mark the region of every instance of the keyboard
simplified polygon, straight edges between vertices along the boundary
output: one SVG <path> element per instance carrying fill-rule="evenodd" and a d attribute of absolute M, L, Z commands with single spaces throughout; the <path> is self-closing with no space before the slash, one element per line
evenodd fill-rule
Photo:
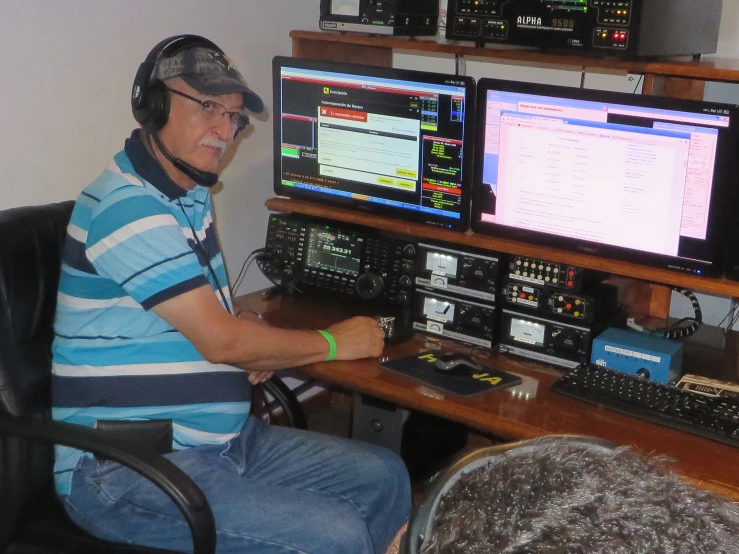
<path fill-rule="evenodd" d="M 713 397 L 644 379 L 638 376 L 596 366 L 582 366 L 569 371 L 555 382 L 552 387 L 554 391 L 571 397 L 656 423 L 691 433 L 729 445 L 739 447 L 739 399 L 728 397 Z"/>

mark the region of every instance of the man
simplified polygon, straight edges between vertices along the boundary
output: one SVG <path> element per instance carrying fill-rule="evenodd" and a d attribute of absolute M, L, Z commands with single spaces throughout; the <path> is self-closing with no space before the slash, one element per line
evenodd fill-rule
<path fill-rule="evenodd" d="M 270 327 L 255 318 L 235 318 L 211 213 L 210 185 L 217 182 L 216 167 L 236 134 L 249 122 L 245 110 L 262 111 L 262 102 L 219 48 L 204 38 L 189 35 L 170 38 L 157 45 L 139 69 L 133 86 L 132 108 L 140 124 L 102 175 L 82 191 L 72 215 L 63 257 L 53 349 L 53 418 L 115 432 L 117 421 L 137 422 L 140 437 L 172 430 L 173 440 L 165 446 L 166 456 L 191 476 L 208 498 L 216 518 L 218 552 L 383 553 L 406 520 L 410 506 L 409 480 L 401 460 L 389 451 L 356 442 L 267 425 L 248 416 L 251 384 L 267 379 L 273 370 L 331 359 L 348 360 L 381 355 L 384 334 L 372 318 L 352 318 L 320 331 L 293 331 Z M 57 489 L 71 518 L 91 533 L 105 539 L 181 551 L 192 549 L 188 526 L 161 491 L 118 463 L 101 461 L 79 451 L 59 447 L 55 469 Z"/>
<path fill-rule="evenodd" d="M 405 554 L 472 554 L 492 552 L 503 554 L 642 554 L 674 553 L 689 554 L 739 554 L 739 510 L 736 506 L 685 483 L 659 458 L 647 457 L 625 448 L 617 448 L 602 441 L 579 438 L 550 437 L 525 442 L 513 448 L 494 447 L 472 454 L 436 483 L 429 498 L 414 516 L 412 536 L 404 546 Z"/>

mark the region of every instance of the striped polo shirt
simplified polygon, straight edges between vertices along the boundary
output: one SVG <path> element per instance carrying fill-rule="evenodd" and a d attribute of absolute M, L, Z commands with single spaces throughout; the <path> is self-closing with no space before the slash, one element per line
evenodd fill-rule
<path fill-rule="evenodd" d="M 137 129 L 101 175 L 81 192 L 72 214 L 64 249 L 54 330 L 52 380 L 52 414 L 54 419 L 92 427 L 97 420 L 128 420 L 171 419 L 173 423 L 173 449 L 226 442 L 238 434 L 245 423 L 250 407 L 249 373 L 231 366 L 208 363 L 185 337 L 150 309 L 162 302 L 209 283 L 220 302 L 232 307 L 227 278 L 213 221 L 210 190 L 199 185 L 187 192 L 173 182 L 146 149 Z M 61 495 L 70 493 L 72 473 L 84 452 L 58 445 L 55 466 L 56 489 Z"/>

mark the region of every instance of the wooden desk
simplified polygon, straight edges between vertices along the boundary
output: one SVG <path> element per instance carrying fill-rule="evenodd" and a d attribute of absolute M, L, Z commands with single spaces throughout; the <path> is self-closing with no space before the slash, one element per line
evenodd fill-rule
<path fill-rule="evenodd" d="M 378 359 L 368 359 L 349 362 L 325 362 L 300 368 L 300 373 L 322 381 L 389 401 L 404 407 L 441 416 L 508 440 L 532 438 L 544 435 L 565 433 L 596 436 L 619 444 L 632 445 L 644 453 L 666 455 L 676 460 L 676 468 L 689 482 L 739 501 L 739 449 L 587 404 L 552 392 L 551 385 L 561 375 L 561 371 L 550 366 L 485 351 L 428 335 L 417 333 L 413 338 L 401 344 L 387 346 L 384 355 L 390 359 L 404 356 L 424 350 L 442 349 L 474 354 L 482 363 L 520 375 L 525 381 L 520 387 L 485 393 L 463 398 L 432 388 L 398 373 L 382 368 Z M 343 318 L 345 314 L 334 308 L 329 308 L 295 297 L 281 295 L 266 299 L 261 291 L 235 299 L 236 309 L 249 309 L 260 313 L 271 324 L 282 327 L 311 329 L 322 328 Z M 516 392 L 530 392 L 529 397 L 517 397 Z"/>

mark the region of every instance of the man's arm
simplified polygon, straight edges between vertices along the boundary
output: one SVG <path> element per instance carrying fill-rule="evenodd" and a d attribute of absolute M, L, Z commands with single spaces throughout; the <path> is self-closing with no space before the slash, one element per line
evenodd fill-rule
<path fill-rule="evenodd" d="M 281 329 L 238 318 L 228 313 L 218 301 L 212 289 L 206 285 L 159 303 L 152 310 L 190 340 L 203 357 L 212 363 L 221 363 L 239 366 L 252 371 L 268 371 L 309 364 L 326 360 L 329 350 L 328 341 L 316 331 L 302 331 Z M 378 356 L 382 353 L 384 333 L 373 319 L 365 317 L 356 317 L 326 328 L 334 337 L 337 345 L 336 360 L 347 360 Z"/>

